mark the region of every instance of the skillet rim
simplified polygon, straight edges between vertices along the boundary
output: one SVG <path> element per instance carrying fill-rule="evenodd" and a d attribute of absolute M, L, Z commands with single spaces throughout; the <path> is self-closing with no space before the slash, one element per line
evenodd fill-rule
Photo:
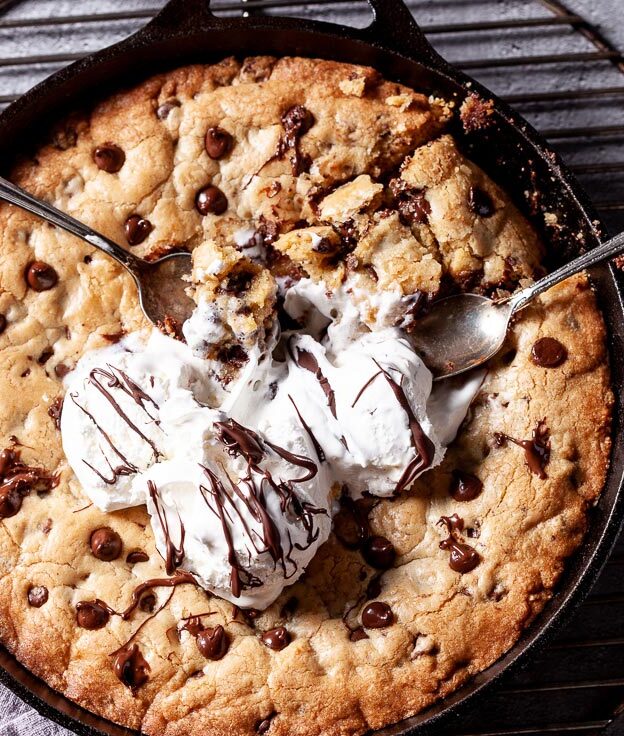
<path fill-rule="evenodd" d="M 43 106 L 49 108 L 54 96 L 77 80 L 85 87 L 88 75 L 126 54 L 152 52 L 165 43 L 190 36 L 250 32 L 258 35 L 263 31 L 287 32 L 293 39 L 307 36 L 309 41 L 349 40 L 402 64 L 420 67 L 466 91 L 477 92 L 484 99 L 492 99 L 504 129 L 507 125 L 533 149 L 570 199 L 568 207 L 575 210 L 592 246 L 598 242 L 602 226 L 586 194 L 558 156 L 524 119 L 480 84 L 448 65 L 432 48 L 400 0 L 369 0 L 376 18 L 367 29 L 354 29 L 320 21 L 300 20 L 275 16 L 255 16 L 232 19 L 212 16 L 207 0 L 172 0 L 155 19 L 129 38 L 74 63 L 41 82 L 0 114 L 0 151 L 2 147 L 2 132 L 31 117 L 31 124 L 38 121 L 37 112 Z M 471 679 L 451 695 L 417 715 L 375 732 L 376 736 L 404 736 L 429 733 L 449 723 L 451 717 L 457 718 L 478 695 L 515 671 L 569 619 L 587 593 L 616 540 L 624 510 L 624 438 L 621 426 L 624 422 L 617 394 L 624 384 L 624 378 L 614 359 L 618 345 L 609 344 L 612 386 L 616 391 L 616 404 L 614 408 L 612 460 L 603 492 L 596 507 L 603 518 L 590 519 L 583 542 L 567 562 L 552 599 L 516 643 L 491 666 Z M 104 733 L 125 736 L 139 733 L 119 726 L 73 703 L 31 673 L 3 648 L 0 652 L 0 681 L 43 715 L 83 736 L 100 736 Z M 592 270 L 592 279 L 598 286 L 599 305 L 607 323 L 609 339 L 615 338 L 622 353 L 624 341 L 624 280 L 611 265 Z M 180 66 L 184 61 L 170 60 L 166 68 Z M 337 58 L 333 55 L 316 54 L 321 58 Z M 295 48 L 291 53 L 309 57 Z M 1 660 L 7 660 L 11 666 L 7 670 Z M 63 104 L 72 98 L 64 93 Z M 182 17 L 182 8 L 189 12 Z"/>

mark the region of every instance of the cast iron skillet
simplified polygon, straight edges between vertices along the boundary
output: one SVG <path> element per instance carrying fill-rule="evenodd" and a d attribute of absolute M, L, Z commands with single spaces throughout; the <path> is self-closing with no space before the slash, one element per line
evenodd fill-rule
<path fill-rule="evenodd" d="M 82 60 L 52 76 L 19 99 L 0 116 L 0 163 L 8 171 L 14 152 L 32 146 L 55 119 L 108 93 L 156 72 L 191 62 L 210 62 L 232 54 L 241 56 L 261 54 L 319 57 L 374 66 L 388 78 L 460 103 L 470 91 L 495 102 L 491 126 L 468 133 L 457 120 L 452 130 L 464 151 L 481 165 L 512 197 L 550 244 L 549 257 L 553 265 L 597 244 L 600 224 L 578 184 L 547 145 L 521 117 L 477 83 L 450 67 L 430 46 L 401 0 L 369 0 L 375 19 L 367 29 L 356 30 L 327 23 L 261 16 L 227 19 L 214 17 L 209 9 L 209 0 L 171 0 L 153 21 L 131 38 Z M 459 719 L 467 703 L 544 642 L 588 591 L 616 538 L 624 504 L 624 415 L 618 400 L 614 414 L 613 449 L 611 466 L 604 492 L 590 515 L 590 527 L 581 549 L 570 559 L 553 600 L 517 644 L 498 661 L 450 697 L 421 714 L 379 732 L 378 736 L 404 736 L 449 729 Z M 79 708 L 38 680 L 5 651 L 0 649 L 0 680 L 44 715 L 83 736 L 131 736 L 134 732 L 114 725 Z M 592 275 L 608 327 L 614 386 L 618 398 L 624 382 L 624 362 L 616 359 L 624 353 L 624 321 L 623 284 L 612 268 L 602 265 Z M 544 212 L 556 213 L 558 229 L 545 232 Z"/>

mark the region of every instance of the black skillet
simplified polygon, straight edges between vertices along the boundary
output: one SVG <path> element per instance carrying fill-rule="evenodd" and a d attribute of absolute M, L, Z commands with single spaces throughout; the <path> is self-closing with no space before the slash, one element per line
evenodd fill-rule
<path fill-rule="evenodd" d="M 585 195 L 554 152 L 521 117 L 477 83 L 451 67 L 432 49 L 401 0 L 368 0 L 374 11 L 374 21 L 367 29 L 353 29 L 327 23 L 262 16 L 228 19 L 215 17 L 209 10 L 209 0 L 171 0 L 153 21 L 129 39 L 73 64 L 32 89 L 0 115 L 0 160 L 6 174 L 15 151 L 24 150 L 38 142 L 54 120 L 111 92 L 156 72 L 191 62 L 210 62 L 229 55 L 297 55 L 326 58 L 373 66 L 390 79 L 402 82 L 412 87 L 461 102 L 470 91 L 495 102 L 491 126 L 467 133 L 457 120 L 452 131 L 466 153 L 483 167 L 513 198 L 549 243 L 549 257 L 552 265 L 578 254 L 578 247 L 591 248 L 597 245 L 601 227 Z M 590 515 L 590 527 L 581 549 L 569 561 L 554 598 L 520 641 L 488 670 L 480 674 L 453 695 L 419 715 L 379 732 L 377 736 L 393 736 L 439 732 L 450 733 L 468 703 L 542 645 L 591 587 L 616 538 L 624 505 L 624 414 L 618 399 L 624 380 L 624 325 L 623 280 L 611 267 L 601 265 L 592 274 L 608 328 L 614 388 L 617 396 L 611 466 L 604 492 Z M 5 651 L 0 649 L 0 680 L 44 715 L 83 736 L 137 736 L 132 732 L 114 725 L 79 708 L 38 680 Z M 545 231 L 544 212 L 556 213 L 558 229 Z"/>

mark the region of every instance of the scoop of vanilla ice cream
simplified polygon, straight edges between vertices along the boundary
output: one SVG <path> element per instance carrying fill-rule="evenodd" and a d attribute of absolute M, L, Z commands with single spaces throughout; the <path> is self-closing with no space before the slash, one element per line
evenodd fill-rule
<path fill-rule="evenodd" d="M 193 573 L 204 587 L 241 606 L 265 607 L 299 577 L 330 532 L 334 494 L 344 485 L 355 498 L 365 492 L 387 497 L 409 486 L 419 474 L 441 462 L 446 446 L 454 437 L 483 378 L 483 372 L 433 385 L 431 374 L 415 352 L 406 334 L 394 326 L 406 309 L 405 299 L 397 289 L 366 297 L 355 277 L 333 292 L 306 278 L 287 290 L 284 308 L 303 328 L 279 336 L 277 326 L 256 345 L 246 346 L 246 361 L 232 380 L 224 381 L 218 361 L 197 358 L 193 349 L 205 354 L 200 344 L 218 325 L 201 304 L 184 327 L 190 346 L 153 331 L 150 337 L 134 335 L 111 347 L 85 355 L 69 376 L 60 426 L 66 456 L 88 496 L 105 512 L 147 502 L 158 549 L 172 571 L 178 564 Z"/>
<path fill-rule="evenodd" d="M 192 463 L 174 460 L 155 464 L 137 480 L 146 487 L 147 502 L 159 552 L 167 559 L 169 549 L 184 549 L 184 569 L 193 573 L 203 586 L 217 595 L 243 607 L 265 608 L 277 598 L 285 586 L 294 583 L 301 575 L 321 544 L 327 540 L 331 529 L 327 480 L 324 468 L 310 462 L 302 455 L 293 463 L 273 448 L 258 433 L 252 433 L 263 451 L 262 458 L 250 465 L 242 454 L 228 454 L 213 432 L 212 438 L 206 443 L 204 463 Z M 312 458 L 314 451 L 304 437 L 298 445 Z"/>

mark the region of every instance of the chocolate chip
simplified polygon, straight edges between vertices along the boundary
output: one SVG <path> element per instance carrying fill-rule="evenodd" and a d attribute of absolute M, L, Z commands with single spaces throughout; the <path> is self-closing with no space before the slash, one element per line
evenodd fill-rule
<path fill-rule="evenodd" d="M 156 109 L 156 113 L 157 117 L 161 120 L 165 120 L 169 115 L 172 110 L 176 108 L 181 106 L 180 101 L 176 99 L 172 99 L 167 101 L 162 104 Z"/>
<path fill-rule="evenodd" d="M 283 650 L 292 641 L 289 632 L 283 627 L 278 627 L 264 632 L 261 636 L 261 641 L 268 647 L 273 650 L 278 651 Z"/>
<path fill-rule="evenodd" d="M 153 613 L 156 605 L 156 596 L 152 593 L 148 593 L 142 597 L 139 603 L 139 607 L 141 611 L 149 613 Z"/>
<path fill-rule="evenodd" d="M 233 138 L 229 132 L 219 127 L 210 127 L 207 131 L 205 138 L 205 145 L 206 151 L 209 157 L 214 160 L 218 160 L 230 152 L 233 144 Z"/>
<path fill-rule="evenodd" d="M 196 639 L 197 647 L 201 654 L 208 659 L 213 661 L 220 660 L 227 652 L 229 648 L 229 638 L 222 625 L 218 625 L 213 628 L 208 628 L 198 633 Z"/>
<path fill-rule="evenodd" d="M 126 220 L 125 227 L 125 231 L 127 242 L 132 246 L 136 246 L 145 241 L 153 229 L 153 225 L 146 219 L 136 214 L 131 216 Z"/>
<path fill-rule="evenodd" d="M 52 266 L 42 261 L 33 261 L 27 266 L 25 276 L 27 283 L 34 291 L 41 292 L 52 289 L 58 282 L 58 274 Z"/>
<path fill-rule="evenodd" d="M 420 189 L 409 187 L 403 179 L 398 178 L 390 181 L 389 186 L 395 202 L 395 205 L 399 213 L 399 218 L 403 224 L 407 225 L 427 223 L 431 208 L 424 189 Z"/>
<path fill-rule="evenodd" d="M 349 498 L 345 496 L 340 501 L 340 509 L 335 515 L 333 521 L 333 531 L 337 538 L 349 549 L 357 549 L 369 535 L 369 528 L 367 515 L 362 508 L 361 508 Z"/>
<path fill-rule="evenodd" d="M 150 671 L 149 665 L 142 655 L 137 644 L 132 644 L 132 646 L 127 646 L 117 652 L 113 665 L 114 671 L 119 680 L 133 691 L 145 684 L 149 678 L 148 672 Z"/>
<path fill-rule="evenodd" d="M 490 195 L 482 189 L 475 187 L 471 187 L 469 194 L 469 206 L 472 212 L 478 216 L 487 218 L 493 215 L 495 211 L 495 205 Z"/>
<path fill-rule="evenodd" d="M 98 168 L 108 173 L 116 173 L 121 169 L 125 162 L 126 158 L 124 151 L 119 147 L 111 143 L 96 147 L 93 154 L 93 158 Z"/>
<path fill-rule="evenodd" d="M 126 558 L 126 562 L 130 564 L 134 564 L 149 561 L 149 556 L 144 551 L 140 550 L 134 550 L 129 552 Z"/>
<path fill-rule="evenodd" d="M 560 366 L 566 360 L 568 355 L 566 347 L 557 339 L 550 337 L 544 337 L 537 340 L 534 344 L 531 351 L 531 359 L 534 364 L 541 367 L 552 368 Z"/>
<path fill-rule="evenodd" d="M 40 608 L 47 602 L 48 598 L 48 589 L 44 586 L 33 586 L 29 588 L 27 595 L 29 605 L 36 608 Z"/>
<path fill-rule="evenodd" d="M 0 519 L 9 518 L 16 515 L 20 511 L 23 500 L 21 493 L 14 489 L 5 488 L 0 490 Z"/>
<path fill-rule="evenodd" d="M 228 201 L 224 193 L 217 187 L 213 185 L 208 185 L 199 191 L 196 196 L 196 207 L 200 214 L 204 216 L 211 214 L 221 215 L 228 209 Z"/>
<path fill-rule="evenodd" d="M 366 589 L 366 600 L 371 600 L 377 598 L 381 594 L 382 586 L 381 577 L 381 573 L 372 577 L 369 582 Z"/>
<path fill-rule="evenodd" d="M 58 363 L 54 368 L 54 373 L 59 379 L 63 379 L 71 370 L 70 368 L 63 363 Z"/>
<path fill-rule="evenodd" d="M 304 135 L 315 123 L 315 119 L 312 113 L 308 109 L 301 105 L 295 105 L 287 110 L 282 116 L 281 120 L 283 127 L 287 134 L 294 134 L 298 136 Z"/>
<path fill-rule="evenodd" d="M 89 630 L 97 630 L 102 628 L 109 622 L 110 614 L 105 605 L 101 601 L 96 600 L 92 601 L 81 601 L 76 606 L 76 620 L 79 627 Z"/>
<path fill-rule="evenodd" d="M 390 626 L 394 623 L 394 616 L 390 606 L 380 601 L 376 601 L 367 605 L 364 609 L 361 617 L 362 623 L 365 628 L 384 628 Z"/>
<path fill-rule="evenodd" d="M 449 565 L 452 570 L 461 574 L 467 573 L 473 570 L 480 562 L 481 558 L 475 549 L 469 545 L 451 540 L 449 543 L 446 539 L 445 542 L 440 543 L 440 547 L 447 542 L 444 548 L 450 551 Z"/>
<path fill-rule="evenodd" d="M 90 545 L 93 555 L 98 559 L 109 562 L 115 560 L 120 556 L 122 549 L 122 541 L 118 533 L 108 527 L 102 527 L 93 532 L 90 539 Z"/>
<path fill-rule="evenodd" d="M 473 500 L 479 496 L 482 490 L 483 485 L 479 478 L 472 474 L 459 470 L 452 470 L 452 480 L 450 490 L 450 494 L 457 502 L 465 502 Z"/>
<path fill-rule="evenodd" d="M 91 255 L 85 255 L 82 262 L 88 265 L 92 262 L 93 259 Z"/>
<path fill-rule="evenodd" d="M 37 359 L 37 363 L 40 365 L 44 365 L 54 353 L 54 349 L 50 347 L 45 349 L 44 349 Z"/>
<path fill-rule="evenodd" d="M 362 554 L 366 562 L 373 567 L 377 569 L 384 570 L 391 568 L 394 563 L 396 556 L 396 552 L 392 543 L 386 538 L 382 536 L 373 536 L 366 540 L 362 547 Z"/>
<path fill-rule="evenodd" d="M 259 734 L 263 734 L 267 733 L 270 728 L 272 721 L 278 713 L 273 712 L 268 716 L 260 721 L 256 726 L 256 732 Z"/>
<path fill-rule="evenodd" d="M 0 314 L 0 334 L 2 334 L 5 330 L 7 326 L 7 319 L 5 315 L 4 314 Z"/>
<path fill-rule="evenodd" d="M 240 368 L 248 362 L 248 355 L 242 346 L 236 344 L 236 345 L 227 346 L 220 349 L 217 356 L 218 360 L 225 364 L 232 366 L 236 368 Z"/>

